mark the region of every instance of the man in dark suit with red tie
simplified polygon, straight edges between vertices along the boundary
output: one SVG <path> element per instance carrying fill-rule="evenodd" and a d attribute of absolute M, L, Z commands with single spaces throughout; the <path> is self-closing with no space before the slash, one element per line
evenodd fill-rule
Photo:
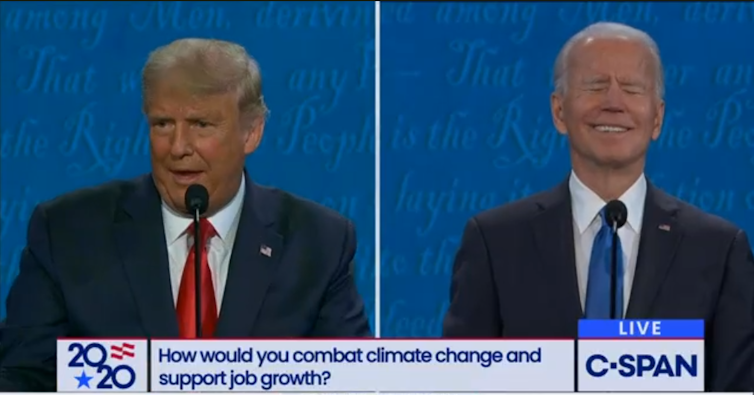
<path fill-rule="evenodd" d="M 455 262 L 451 290 L 451 304 L 444 321 L 444 337 L 576 338 L 579 318 L 610 319 L 610 299 L 615 299 L 616 316 L 637 319 L 704 319 L 706 323 L 706 387 L 712 391 L 754 391 L 754 260 L 746 234 L 736 226 L 666 194 L 647 181 L 643 173 L 648 145 L 660 135 L 664 114 L 662 65 L 656 43 L 645 33 L 621 24 L 598 23 L 583 30 L 566 43 L 555 64 L 555 91 L 551 99 L 552 116 L 557 130 L 569 137 L 572 171 L 567 180 L 553 189 L 479 214 L 468 221 Z M 612 231 L 604 211 L 607 202 L 618 199 L 627 207 L 626 224 L 618 230 L 616 294 L 611 296 L 611 269 Z"/>
<path fill-rule="evenodd" d="M 38 206 L 30 219 L 27 244 L 20 262 L 20 272 L 7 298 L 7 321 L 1 335 L 0 391 L 55 391 L 56 338 L 63 337 L 133 337 L 192 338 L 197 335 L 192 216 L 186 214 L 185 194 L 190 185 L 201 184 L 209 194 L 208 209 L 200 221 L 201 295 L 201 325 L 203 337 L 247 338 L 296 337 L 370 337 L 371 332 L 362 299 L 357 292 L 352 268 L 356 245 L 353 223 L 336 212 L 279 190 L 258 186 L 244 172 L 245 157 L 260 145 L 266 113 L 258 66 L 239 45 L 215 40 L 183 39 L 152 52 L 143 72 L 144 108 L 150 127 L 152 174 L 129 181 L 119 181 L 70 193 Z"/>

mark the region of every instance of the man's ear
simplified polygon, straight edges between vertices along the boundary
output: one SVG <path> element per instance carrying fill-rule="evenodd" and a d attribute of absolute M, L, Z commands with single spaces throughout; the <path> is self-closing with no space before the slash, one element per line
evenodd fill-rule
<path fill-rule="evenodd" d="M 554 125 L 560 134 L 565 135 L 567 134 L 567 128 L 564 120 L 564 116 L 563 97 L 558 93 L 553 93 L 551 96 L 551 113 Z"/>
<path fill-rule="evenodd" d="M 250 154 L 256 150 L 261 142 L 262 137 L 264 132 L 265 123 L 265 119 L 261 118 L 260 120 L 253 122 L 247 130 L 245 134 L 244 147 L 244 151 L 246 155 Z"/>
<path fill-rule="evenodd" d="M 652 139 L 654 142 L 659 138 L 661 133 L 664 120 L 665 110 L 665 102 L 662 100 L 660 100 L 657 105 L 656 115 L 653 126 Z"/>

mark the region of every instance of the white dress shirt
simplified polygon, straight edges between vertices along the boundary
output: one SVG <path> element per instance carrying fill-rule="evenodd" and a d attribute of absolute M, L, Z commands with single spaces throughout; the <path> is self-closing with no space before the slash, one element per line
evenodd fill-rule
<path fill-rule="evenodd" d="M 208 219 L 218 234 L 209 239 L 208 260 L 212 276 L 217 310 L 220 311 L 223 298 L 230 260 L 242 208 L 245 191 L 245 179 L 242 180 L 239 190 L 232 200 L 223 208 Z M 193 222 L 193 218 L 178 214 L 163 203 L 162 207 L 163 221 L 169 258 L 169 267 L 174 303 L 177 303 L 181 280 L 189 252 L 193 245 L 193 237 L 189 237 L 187 230 Z"/>
<path fill-rule="evenodd" d="M 574 240 L 577 275 L 582 311 L 585 307 L 587 284 L 593 242 L 602 224 L 599 213 L 606 204 L 600 197 L 581 182 L 573 171 L 569 180 L 569 187 L 571 196 L 574 232 Z M 618 230 L 623 253 L 624 271 L 624 279 L 623 297 L 624 305 L 623 314 L 627 310 L 636 267 L 647 185 L 644 174 L 619 198 L 627 207 L 627 223 Z"/>

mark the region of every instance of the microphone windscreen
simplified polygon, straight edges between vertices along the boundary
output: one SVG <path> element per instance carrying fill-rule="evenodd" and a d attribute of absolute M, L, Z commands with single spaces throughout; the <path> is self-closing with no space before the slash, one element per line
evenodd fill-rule
<path fill-rule="evenodd" d="M 620 228 L 626 223 L 627 219 L 627 208 L 624 203 L 619 200 L 613 200 L 608 202 L 605 208 L 606 214 L 607 219 L 611 226 L 615 225 L 616 228 Z"/>
<path fill-rule="evenodd" d="M 209 195 L 207 189 L 203 185 L 197 184 L 192 184 L 187 189 L 185 196 L 185 205 L 190 214 L 194 214 L 198 210 L 200 215 L 207 211 L 209 203 Z"/>

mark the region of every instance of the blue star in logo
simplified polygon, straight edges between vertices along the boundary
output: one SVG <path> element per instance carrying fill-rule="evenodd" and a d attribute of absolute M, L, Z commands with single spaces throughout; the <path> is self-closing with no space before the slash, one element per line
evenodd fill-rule
<path fill-rule="evenodd" d="M 77 379 L 79 383 L 77 388 L 80 388 L 84 386 L 90 389 L 89 382 L 93 377 L 94 376 L 87 376 L 85 372 L 86 371 L 82 371 L 82 375 L 74 378 Z"/>

